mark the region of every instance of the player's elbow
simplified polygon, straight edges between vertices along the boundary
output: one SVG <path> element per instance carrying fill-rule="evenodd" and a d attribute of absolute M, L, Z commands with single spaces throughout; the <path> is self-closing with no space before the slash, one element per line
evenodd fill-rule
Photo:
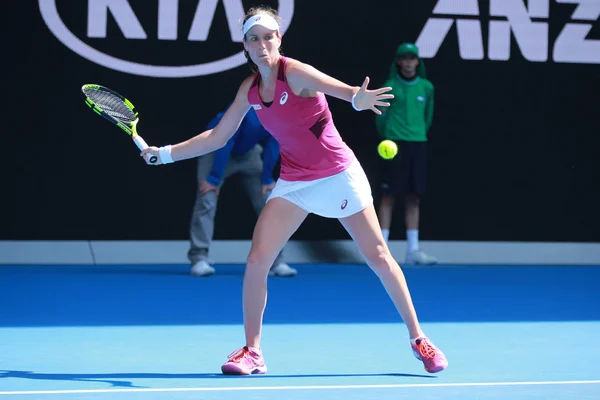
<path fill-rule="evenodd" d="M 214 150 L 218 150 L 224 147 L 227 143 L 227 141 L 220 138 L 218 138 L 215 143 L 215 147 Z"/>
<path fill-rule="evenodd" d="M 211 140 L 211 150 L 214 151 L 218 150 L 222 148 L 226 145 L 228 140 L 227 135 L 224 134 L 217 129 L 216 128 L 211 132 L 210 136 Z"/>

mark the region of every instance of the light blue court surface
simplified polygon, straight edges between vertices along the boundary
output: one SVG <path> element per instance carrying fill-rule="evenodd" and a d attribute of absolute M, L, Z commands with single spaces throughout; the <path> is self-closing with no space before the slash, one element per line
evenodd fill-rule
<path fill-rule="evenodd" d="M 405 328 L 376 276 L 364 265 L 298 265 L 299 276 L 293 279 L 269 278 L 269 297 L 262 344 L 269 371 L 265 376 L 229 377 L 220 375 L 220 367 L 228 354 L 243 345 L 241 290 L 243 265 L 217 265 L 217 275 L 206 279 L 188 276 L 188 266 L 127 266 L 0 266 L 0 400 L 101 400 L 122 400 L 349 399 L 433 399 L 456 400 L 478 399 L 553 400 L 600 399 L 600 266 L 445 266 L 404 268 L 424 330 L 447 355 L 450 368 L 436 375 L 427 374 L 411 353 Z"/>

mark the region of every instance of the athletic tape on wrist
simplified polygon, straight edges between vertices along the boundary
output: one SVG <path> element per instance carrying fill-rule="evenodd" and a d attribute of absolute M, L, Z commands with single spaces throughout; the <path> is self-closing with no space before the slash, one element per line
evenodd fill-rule
<path fill-rule="evenodd" d="M 357 94 L 356 92 L 352 97 L 351 103 L 353 107 L 356 111 L 362 111 L 362 109 L 360 109 L 356 106 L 355 102 L 355 98 Z"/>
<path fill-rule="evenodd" d="M 171 155 L 171 145 L 167 145 L 159 148 L 159 156 L 162 163 L 163 164 L 173 163 L 174 161 Z"/>

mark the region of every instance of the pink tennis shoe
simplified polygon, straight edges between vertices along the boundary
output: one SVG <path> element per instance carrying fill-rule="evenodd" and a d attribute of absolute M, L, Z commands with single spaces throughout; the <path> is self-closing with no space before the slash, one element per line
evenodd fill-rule
<path fill-rule="evenodd" d="M 223 374 L 228 375 L 241 375 L 264 374 L 268 371 L 263 356 L 259 353 L 250 349 L 246 345 L 230 354 L 226 363 L 222 365 L 221 369 Z M 444 355 L 428 338 L 423 336 L 411 342 L 411 346 L 414 354 L 417 359 L 423 362 L 425 370 L 430 373 L 437 373 L 447 368 L 448 362 Z"/>
<path fill-rule="evenodd" d="M 445 356 L 428 338 L 422 336 L 411 342 L 411 347 L 416 358 L 423 362 L 426 371 L 430 373 L 437 373 L 447 368 L 448 362 Z"/>
<path fill-rule="evenodd" d="M 241 375 L 264 374 L 268 371 L 262 355 L 250 349 L 246 346 L 235 351 L 228 356 L 228 360 L 221 368 L 223 374 L 228 375 Z"/>

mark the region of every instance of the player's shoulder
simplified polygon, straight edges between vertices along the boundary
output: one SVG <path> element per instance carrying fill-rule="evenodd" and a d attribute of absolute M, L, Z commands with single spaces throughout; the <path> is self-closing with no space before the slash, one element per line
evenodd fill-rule
<path fill-rule="evenodd" d="M 240 86 L 240 91 L 245 91 L 247 94 L 257 76 L 258 72 L 255 72 L 250 75 L 243 80 Z"/>
<path fill-rule="evenodd" d="M 286 69 L 293 69 L 298 68 L 305 64 L 305 63 L 302 62 L 296 59 L 288 57 L 286 57 L 284 58 L 285 62 L 285 65 Z"/>
<path fill-rule="evenodd" d="M 291 77 L 292 79 L 301 71 L 303 63 L 295 59 L 289 58 L 286 57 L 284 70 L 285 78 L 288 79 Z"/>
<path fill-rule="evenodd" d="M 243 80 L 239 87 L 236 98 L 239 99 L 247 99 L 249 93 L 256 74 L 252 74 Z"/>
<path fill-rule="evenodd" d="M 285 57 L 285 74 L 287 78 L 297 76 L 306 73 L 308 69 L 313 68 L 310 64 L 305 63 L 296 59 Z"/>

